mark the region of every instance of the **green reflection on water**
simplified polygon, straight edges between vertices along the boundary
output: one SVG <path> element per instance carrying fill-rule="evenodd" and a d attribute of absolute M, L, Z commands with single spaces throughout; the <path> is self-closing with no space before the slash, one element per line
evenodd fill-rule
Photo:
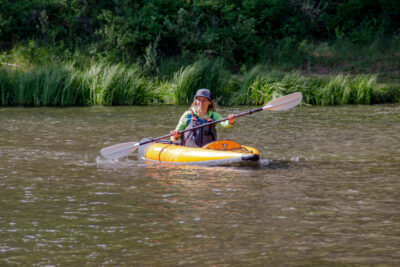
<path fill-rule="evenodd" d="M 109 162 L 99 157 L 99 149 L 113 144 L 164 135 L 174 127 L 185 107 L 105 107 L 83 108 L 0 108 L 0 261 L 1 265 L 160 265 L 283 265 L 376 264 L 396 265 L 400 260 L 397 250 L 400 239 L 399 191 L 400 153 L 400 107 L 396 105 L 377 106 L 315 107 L 299 108 L 286 112 L 265 112 L 238 119 L 233 129 L 219 129 L 219 138 L 228 138 L 258 148 L 266 159 L 273 159 L 273 165 L 241 168 L 220 167 L 216 168 L 148 164 L 137 159 L 136 155 L 118 162 Z M 221 108 L 221 114 L 244 111 L 249 107 Z"/>

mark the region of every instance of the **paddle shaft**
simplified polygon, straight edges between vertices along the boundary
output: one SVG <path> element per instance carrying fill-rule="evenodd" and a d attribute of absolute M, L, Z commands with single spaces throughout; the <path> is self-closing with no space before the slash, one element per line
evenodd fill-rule
<path fill-rule="evenodd" d="M 191 131 L 214 124 L 216 124 L 227 120 L 230 118 L 225 118 L 215 121 L 213 121 L 194 127 L 180 131 L 177 133 L 181 134 L 185 132 Z M 233 116 L 235 118 L 251 114 L 257 112 L 261 111 L 264 109 L 262 108 L 258 108 L 256 109 L 250 110 Z M 143 145 L 149 143 L 167 138 L 172 136 L 172 134 L 167 134 L 169 135 L 166 135 L 149 140 L 148 141 L 140 142 L 139 145 Z"/>

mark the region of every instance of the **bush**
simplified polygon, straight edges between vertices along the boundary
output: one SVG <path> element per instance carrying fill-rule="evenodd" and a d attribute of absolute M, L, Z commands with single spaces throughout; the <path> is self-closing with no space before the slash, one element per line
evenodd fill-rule
<path fill-rule="evenodd" d="M 78 1 L 14 0 L 16 1 L 0 1 L 0 48 L 9 49 L 19 43 L 27 43 L 30 39 L 47 47 L 70 51 L 73 55 L 76 49 L 84 49 L 86 54 L 100 58 L 106 57 L 115 62 L 122 60 L 132 62 L 143 60 L 149 65 L 151 71 L 155 70 L 156 57 L 184 56 L 192 59 L 199 55 L 205 55 L 221 57 L 232 65 L 246 64 L 253 65 L 259 62 L 261 56 L 265 61 L 286 62 L 294 56 L 297 62 L 303 59 L 301 54 L 293 55 L 299 43 L 305 40 L 313 42 L 344 40 L 356 45 L 367 44 L 378 38 L 385 39 L 397 33 L 400 26 L 400 4 L 396 1 L 387 0 L 375 1 L 287 1 L 265 0 L 237 1 L 228 0 L 204 1 L 162 0 L 132 1 Z M 272 49 L 279 53 L 270 53 Z"/>

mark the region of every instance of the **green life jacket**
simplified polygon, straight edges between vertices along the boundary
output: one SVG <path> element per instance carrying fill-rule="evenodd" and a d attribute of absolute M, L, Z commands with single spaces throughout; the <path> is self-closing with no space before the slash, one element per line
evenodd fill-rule
<path fill-rule="evenodd" d="M 217 134 L 215 124 L 213 124 L 183 133 L 181 140 L 181 145 L 191 147 L 201 147 L 207 144 L 217 140 Z M 209 122 L 214 121 L 214 115 L 212 112 L 210 120 L 203 120 L 192 112 L 188 114 L 187 123 L 187 127 L 184 129 L 188 129 L 196 127 Z"/>

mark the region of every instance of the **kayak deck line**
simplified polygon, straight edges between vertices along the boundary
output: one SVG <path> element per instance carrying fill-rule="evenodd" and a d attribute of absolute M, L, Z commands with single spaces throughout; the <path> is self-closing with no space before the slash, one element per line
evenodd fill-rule
<path fill-rule="evenodd" d="M 171 145 L 168 145 L 164 147 L 160 150 L 159 155 L 158 159 L 159 157 L 159 161 L 161 164 L 161 154 L 165 149 L 166 148 Z"/>

